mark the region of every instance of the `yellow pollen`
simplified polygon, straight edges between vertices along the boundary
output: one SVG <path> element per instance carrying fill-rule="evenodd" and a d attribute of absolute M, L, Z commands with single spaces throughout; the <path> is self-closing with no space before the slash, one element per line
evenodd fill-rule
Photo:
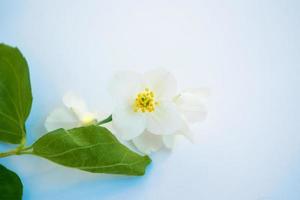
<path fill-rule="evenodd" d="M 90 114 L 86 114 L 81 120 L 82 125 L 87 126 L 95 123 L 96 120 L 95 120 L 94 116 Z"/>
<path fill-rule="evenodd" d="M 133 110 L 136 112 L 140 111 L 141 112 L 151 112 L 155 111 L 155 106 L 158 105 L 158 102 L 155 102 L 155 96 L 153 92 L 148 88 L 145 88 L 144 91 L 141 92 L 137 94 L 133 107 Z"/>

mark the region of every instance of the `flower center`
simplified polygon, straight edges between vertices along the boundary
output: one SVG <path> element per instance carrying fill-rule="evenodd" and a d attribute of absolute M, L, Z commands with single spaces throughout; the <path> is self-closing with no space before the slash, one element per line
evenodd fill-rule
<path fill-rule="evenodd" d="M 95 119 L 94 115 L 90 114 L 85 114 L 82 118 L 81 120 L 81 124 L 84 126 L 88 126 L 93 124 L 96 123 L 96 119 Z"/>
<path fill-rule="evenodd" d="M 155 106 L 158 105 L 158 102 L 155 102 L 154 94 L 153 91 L 152 91 L 147 88 L 145 88 L 145 90 L 137 94 L 137 96 L 134 103 L 133 108 L 135 112 L 141 111 L 142 112 L 153 112 L 155 110 Z"/>

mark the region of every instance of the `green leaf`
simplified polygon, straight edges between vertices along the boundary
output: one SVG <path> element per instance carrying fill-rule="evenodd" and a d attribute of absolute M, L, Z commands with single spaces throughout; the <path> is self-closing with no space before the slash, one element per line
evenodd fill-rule
<path fill-rule="evenodd" d="M 22 199 L 23 187 L 22 183 L 18 175 L 11 171 L 6 168 L 0 164 L 0 199 L 3 200 L 20 200 Z"/>
<path fill-rule="evenodd" d="M 76 128 L 69 130 L 59 129 L 42 136 L 37 142 L 33 144 L 33 154 L 40 156 L 59 164 L 69 167 L 75 168 L 86 171 L 96 173 L 122 174 L 125 175 L 144 175 L 146 166 L 152 161 L 148 156 L 142 156 L 132 151 L 123 145 L 114 137 L 110 131 L 103 127 L 93 125 L 84 127 Z"/>
<path fill-rule="evenodd" d="M 0 44 L 0 140 L 3 141 L 16 144 L 21 142 L 23 134 L 25 136 L 25 122 L 30 112 L 32 101 L 31 87 L 30 82 L 29 71 L 27 63 L 25 59 L 22 55 L 20 51 L 16 48 L 11 47 L 4 44 Z"/>

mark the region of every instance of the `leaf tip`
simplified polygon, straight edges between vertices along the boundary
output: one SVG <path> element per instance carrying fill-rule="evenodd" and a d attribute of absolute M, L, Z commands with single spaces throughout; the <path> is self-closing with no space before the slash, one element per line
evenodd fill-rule
<path fill-rule="evenodd" d="M 152 161 L 150 157 L 147 155 L 146 155 L 142 157 L 143 161 L 140 165 L 140 168 L 138 165 L 137 168 L 135 175 L 140 176 L 141 176 L 145 175 L 147 167 L 149 166 L 147 165 L 150 165 Z"/>

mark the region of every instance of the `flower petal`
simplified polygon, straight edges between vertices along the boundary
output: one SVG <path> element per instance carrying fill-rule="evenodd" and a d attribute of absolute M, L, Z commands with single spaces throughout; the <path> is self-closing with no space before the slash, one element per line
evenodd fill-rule
<path fill-rule="evenodd" d="M 51 112 L 46 119 L 45 123 L 45 127 L 47 131 L 52 131 L 61 128 L 70 129 L 78 126 L 80 122 L 79 122 L 77 118 L 72 111 L 67 108 L 63 107 L 64 108 L 58 108 Z"/>
<path fill-rule="evenodd" d="M 82 110 L 88 110 L 85 108 L 87 108 L 86 104 L 83 99 L 71 92 L 67 92 L 63 97 L 63 102 L 66 107 L 70 108 L 74 108 Z"/>
<path fill-rule="evenodd" d="M 181 111 L 188 121 L 193 123 L 196 122 L 202 121 L 206 118 L 207 114 L 207 110 L 205 105 L 208 95 L 208 91 L 205 89 L 189 89 L 191 90 L 186 90 L 178 95 L 174 100 L 179 110 Z"/>
<path fill-rule="evenodd" d="M 169 149 L 173 149 L 175 146 L 177 142 L 177 140 L 180 136 L 184 136 L 186 138 L 191 142 L 194 143 L 194 136 L 188 125 L 187 121 L 185 120 L 183 120 L 182 126 L 180 130 L 178 130 L 175 134 L 169 135 L 164 135 L 163 138 L 163 142 L 165 147 Z"/>
<path fill-rule="evenodd" d="M 93 123 L 97 121 L 97 114 L 95 113 L 89 112 L 86 104 L 83 99 L 76 95 L 70 92 L 69 92 L 65 94 L 63 98 L 63 102 L 66 107 L 70 109 L 70 111 L 74 113 L 74 117 L 75 115 L 79 121 L 80 121 L 81 125 L 88 125 Z"/>
<path fill-rule="evenodd" d="M 166 135 L 175 133 L 177 131 L 181 128 L 182 124 L 182 118 L 177 110 L 176 105 L 172 102 L 166 102 L 162 101 L 156 106 L 155 111 L 151 113 L 147 113 L 147 130 L 154 134 L 161 135 Z"/>
<path fill-rule="evenodd" d="M 162 136 L 159 136 L 146 131 L 144 131 L 141 135 L 137 137 L 132 140 L 134 144 L 137 148 L 137 149 L 143 153 L 148 154 L 152 153 L 153 152 L 158 151 L 163 145 L 162 140 Z"/>
<path fill-rule="evenodd" d="M 145 88 L 142 88 L 142 83 L 141 74 L 129 71 L 122 71 L 115 74 L 109 85 L 109 92 L 110 92 L 115 102 L 124 104 L 125 103 L 129 104 L 133 103 L 137 93 L 143 90 Z"/>
<path fill-rule="evenodd" d="M 113 121 L 113 125 L 116 130 L 119 137 L 124 140 L 130 140 L 140 135 L 145 130 L 146 124 L 146 120 L 144 114 L 136 112 L 134 112 L 132 108 L 129 106 L 117 106 L 112 115 Z"/>
<path fill-rule="evenodd" d="M 69 92 L 65 94 L 63 98 L 63 102 L 65 106 L 73 111 L 76 115 L 79 120 L 81 120 L 86 113 L 88 113 L 88 109 L 86 104 L 83 99 L 71 92 Z"/>
<path fill-rule="evenodd" d="M 193 133 L 190 128 L 187 121 L 185 120 L 183 120 L 182 127 L 176 134 L 178 135 L 182 135 L 186 138 L 191 142 L 194 143 L 194 137 Z"/>
<path fill-rule="evenodd" d="M 176 140 L 178 135 L 174 134 L 176 135 L 166 135 L 162 136 L 164 146 L 169 149 L 173 149 L 176 143 Z"/>
<path fill-rule="evenodd" d="M 170 99 L 174 97 L 177 93 L 177 83 L 175 77 L 169 72 L 163 69 L 157 69 L 148 72 L 144 74 L 144 79 L 149 89 L 153 90 L 158 99 Z"/>

